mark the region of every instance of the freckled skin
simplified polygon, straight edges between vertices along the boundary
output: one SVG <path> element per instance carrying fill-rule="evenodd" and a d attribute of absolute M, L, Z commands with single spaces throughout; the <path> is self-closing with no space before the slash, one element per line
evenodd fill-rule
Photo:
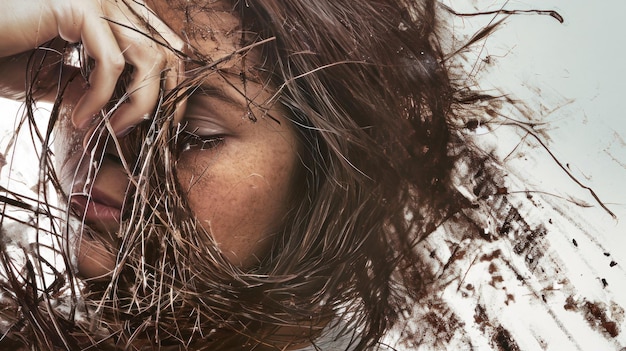
<path fill-rule="evenodd" d="M 287 211 L 292 180 L 297 163 L 296 142 L 295 136 L 285 120 L 281 118 L 281 124 L 266 118 L 260 119 L 256 123 L 241 117 L 241 113 L 232 112 L 232 116 L 240 121 L 234 129 L 235 136 L 228 138 L 214 150 L 189 151 L 183 154 L 178 164 L 179 181 L 187 192 L 191 209 L 201 221 L 203 226 L 210 230 L 222 251 L 232 262 L 247 265 L 255 262 L 255 256 L 261 254 L 270 243 L 268 236 L 278 230 Z"/>
<path fill-rule="evenodd" d="M 217 78 L 211 85 L 220 87 L 235 103 L 229 103 L 210 97 L 203 97 L 196 102 L 210 107 L 211 117 L 222 129 L 225 138 L 220 144 L 207 150 L 193 149 L 183 152 L 177 163 L 179 181 L 187 196 L 191 210 L 205 229 L 210 232 L 222 252 L 232 263 L 243 267 L 255 264 L 266 251 L 271 243 L 271 237 L 279 230 L 289 209 L 290 196 L 298 163 L 298 144 L 294 130 L 278 107 L 263 104 L 274 93 L 254 82 L 248 82 L 245 90 L 254 102 L 251 106 L 258 104 L 271 110 L 251 109 L 258 119 L 255 123 L 247 117 L 248 107 L 244 98 L 232 87 Z M 194 48 L 212 59 L 217 59 L 236 50 L 240 39 L 239 20 L 231 14 L 219 10 L 219 6 L 229 6 L 223 0 L 212 3 L 218 11 L 193 14 L 195 28 L 211 28 L 211 36 L 193 36 L 190 40 Z M 99 243 L 83 238 L 79 252 L 79 271 L 85 277 L 96 277 L 108 274 L 114 266 L 116 256 L 106 253 Z M 175 10 L 165 1 L 154 1 L 149 4 L 162 19 L 178 34 L 184 27 L 184 12 Z M 127 182 L 122 181 L 117 177 L 96 177 L 93 185 L 111 198 L 122 201 Z M 79 81 L 70 86 L 62 109 L 70 112 L 82 94 Z M 235 72 L 239 69 L 241 62 L 234 60 L 222 67 Z M 75 168 L 68 163 L 61 170 L 67 180 Z M 104 163 L 102 174 L 112 173 L 108 168 L 123 167 L 119 165 Z M 243 86 L 238 78 L 229 80 L 242 92 Z M 270 114 L 272 118 L 264 116 L 264 112 Z M 248 65 L 253 56 L 247 58 Z"/>

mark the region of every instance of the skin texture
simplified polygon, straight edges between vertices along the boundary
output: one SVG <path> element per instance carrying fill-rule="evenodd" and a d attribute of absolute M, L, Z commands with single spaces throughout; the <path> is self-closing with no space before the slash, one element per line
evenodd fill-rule
<path fill-rule="evenodd" d="M 226 10 L 230 6 L 224 1 L 214 1 L 193 15 L 193 28 L 185 28 L 185 13 L 165 1 L 154 1 L 148 4 L 151 10 L 134 2 L 128 7 L 114 1 L 69 1 L 41 0 L 13 6 L 16 15 L 5 20 L 14 22 L 13 33 L 6 32 L 0 51 L 3 55 L 15 54 L 58 36 L 70 42 L 83 41 L 86 55 L 94 59 L 94 67 L 87 82 L 78 77 L 70 82 L 61 105 L 62 119 L 57 141 L 60 172 L 66 194 L 104 197 L 111 208 L 97 208 L 89 202 L 78 207 L 78 212 L 95 211 L 96 215 L 86 219 L 87 224 L 104 233 L 113 247 L 115 234 L 119 226 L 119 214 L 103 215 L 103 210 L 119 210 L 129 189 L 128 173 L 118 160 L 118 150 L 109 146 L 94 178 L 90 158 L 83 155 L 83 147 L 92 136 L 94 121 L 91 116 L 107 103 L 126 63 L 133 67 L 133 73 L 127 88 L 129 97 L 110 118 L 110 129 L 119 137 L 124 136 L 154 108 L 161 84 L 167 91 L 194 73 L 184 73 L 183 63 L 173 52 L 183 50 L 183 42 L 176 33 L 185 32 L 195 52 L 210 61 L 218 60 L 238 49 L 240 37 L 240 20 Z M 189 109 L 185 98 L 179 103 L 175 118 L 186 132 L 211 141 L 207 150 L 194 147 L 182 153 L 177 165 L 181 184 L 187 195 L 190 207 L 203 227 L 212 234 L 221 251 L 234 264 L 244 266 L 254 265 L 270 243 L 267 239 L 279 228 L 288 206 L 290 188 L 297 161 L 297 142 L 293 131 L 278 108 L 264 104 L 271 94 L 261 83 L 247 82 L 244 88 L 242 80 L 214 76 L 203 82 L 210 94 L 198 92 L 191 97 Z M 79 246 L 79 272 L 89 278 L 105 275 L 114 267 L 115 255 L 110 249 L 84 235 Z M 242 70 L 242 55 L 219 66 L 226 71 L 238 72 Z M 153 40 L 127 27 L 146 32 L 146 22 L 153 27 Z M 249 114 L 265 116 L 254 122 L 247 118 Z M 210 36 L 194 35 L 198 30 L 211 32 Z M 250 65 L 254 63 L 253 52 L 245 56 Z M 244 90 L 251 101 L 241 97 Z"/>
<path fill-rule="evenodd" d="M 165 88 L 171 89 L 176 85 L 182 67 L 173 53 L 157 45 L 150 38 L 140 34 L 131 28 L 142 28 L 135 14 L 146 18 L 157 31 L 157 38 L 168 43 L 174 48 L 179 49 L 183 47 L 183 41 L 169 30 L 159 19 L 152 15 L 138 2 L 130 2 L 130 6 L 125 6 L 113 0 L 68 0 L 37 0 L 25 4 L 7 3 L 9 9 L 0 18 L 11 30 L 1 33 L 0 57 L 18 53 L 38 46 L 56 37 L 72 42 L 84 42 L 85 53 L 95 61 L 93 70 L 83 88 L 84 92 L 72 112 L 72 119 L 75 125 L 82 127 L 88 125 L 92 118 L 109 100 L 126 62 L 134 67 L 133 77 L 128 87 L 128 91 L 141 91 L 110 120 L 116 133 L 122 133 L 154 109 L 163 77 Z M 162 77 L 163 70 L 167 67 L 166 74 Z"/>
<path fill-rule="evenodd" d="M 280 109 L 264 103 L 272 96 L 268 89 L 256 82 L 243 82 L 226 74 L 226 78 L 215 73 L 203 82 L 204 91 L 199 90 L 190 97 L 181 125 L 183 130 L 205 140 L 204 147 L 200 147 L 201 141 L 194 140 L 187 151 L 183 151 L 177 163 L 179 181 L 186 195 L 191 209 L 204 229 L 211 233 L 220 250 L 231 263 L 244 267 L 255 264 L 268 248 L 273 234 L 280 229 L 289 204 L 291 188 L 298 160 L 296 136 Z M 128 175 L 122 163 L 114 159 L 119 156 L 115 147 L 108 147 L 105 153 L 113 157 L 105 157 L 92 183 L 86 183 L 90 160 L 73 151 L 80 150 L 80 146 L 62 147 L 60 172 L 69 194 L 104 197 L 117 208 L 121 205 L 129 188 Z M 211 29 L 214 35 L 205 39 L 198 37 L 193 40 L 195 50 L 212 60 L 217 60 L 237 49 L 239 20 L 231 14 L 218 9 L 195 17 L 194 25 Z M 87 278 L 102 277 L 111 271 L 115 264 L 115 253 L 83 234 L 79 247 L 79 272 Z M 86 223 L 113 238 L 119 222 L 102 215 L 103 211 L 89 202 L 83 212 L 92 209 L 101 214 L 95 218 L 87 218 Z M 70 84 L 62 110 L 67 118 L 81 105 L 83 83 L 78 79 Z M 59 140 L 71 140 L 84 142 L 80 137 L 80 129 L 66 121 Z M 184 14 L 179 11 L 168 11 L 168 24 L 175 28 L 182 28 Z M 241 71 L 241 59 L 237 58 L 225 64 L 226 70 Z M 240 92 L 245 90 L 252 100 L 247 102 Z M 249 113 L 260 117 L 255 123 L 248 118 Z M 152 4 L 162 9 L 165 3 Z M 216 1 L 212 6 L 226 5 Z M 133 137 L 129 135 L 120 141 Z"/>

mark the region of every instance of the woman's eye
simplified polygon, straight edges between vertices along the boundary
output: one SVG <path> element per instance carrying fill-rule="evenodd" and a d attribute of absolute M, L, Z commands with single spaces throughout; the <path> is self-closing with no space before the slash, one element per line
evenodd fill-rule
<path fill-rule="evenodd" d="M 215 135 L 203 136 L 190 132 L 184 131 L 181 139 L 182 151 L 193 150 L 208 150 L 213 149 L 221 145 L 224 141 L 224 136 L 220 135 Z"/>

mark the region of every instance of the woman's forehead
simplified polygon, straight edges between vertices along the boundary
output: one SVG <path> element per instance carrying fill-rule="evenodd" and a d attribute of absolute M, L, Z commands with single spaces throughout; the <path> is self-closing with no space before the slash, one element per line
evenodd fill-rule
<path fill-rule="evenodd" d="M 148 0 L 147 4 L 165 24 L 169 26 L 176 34 L 191 45 L 202 54 L 211 58 L 215 58 L 229 54 L 238 49 L 241 37 L 241 22 L 233 11 L 232 4 L 225 0 Z"/>

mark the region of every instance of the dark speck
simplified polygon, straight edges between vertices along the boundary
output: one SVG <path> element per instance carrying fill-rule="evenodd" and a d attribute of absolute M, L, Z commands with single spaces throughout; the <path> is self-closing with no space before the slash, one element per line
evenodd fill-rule
<path fill-rule="evenodd" d="M 603 286 L 603 287 L 607 287 L 608 285 L 608 283 L 606 279 L 604 278 L 601 279 Z"/>
<path fill-rule="evenodd" d="M 466 123 L 466 128 L 473 131 L 474 130 L 479 127 L 479 122 L 476 120 L 472 119 Z"/>
<path fill-rule="evenodd" d="M 575 247 L 578 247 L 578 244 L 576 240 L 574 239 L 572 239 L 572 242 Z"/>
<path fill-rule="evenodd" d="M 613 261 L 611 261 L 609 265 L 611 266 L 609 267 L 613 267 L 617 265 L 617 262 Z"/>
<path fill-rule="evenodd" d="M 497 327 L 497 332 L 492 339 L 498 347 L 499 350 L 506 351 L 519 351 L 520 349 L 515 341 L 507 330 L 501 327 Z"/>

